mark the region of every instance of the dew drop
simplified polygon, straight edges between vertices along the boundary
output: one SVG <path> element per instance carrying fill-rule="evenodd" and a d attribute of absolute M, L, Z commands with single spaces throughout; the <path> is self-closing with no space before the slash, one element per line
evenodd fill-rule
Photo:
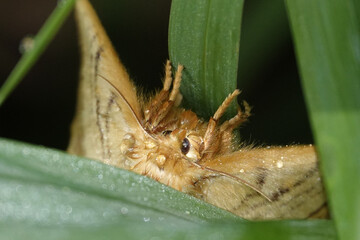
<path fill-rule="evenodd" d="M 244 173 L 244 169 L 240 169 L 240 173 Z"/>
<path fill-rule="evenodd" d="M 52 159 L 55 163 L 56 162 L 60 159 L 60 155 L 56 153 L 56 154 L 53 155 Z"/>
<path fill-rule="evenodd" d="M 158 165 L 163 165 L 165 163 L 166 159 L 167 158 L 163 155 L 159 155 L 156 157 L 156 161 L 160 164 Z"/>
<path fill-rule="evenodd" d="M 17 185 L 15 189 L 17 193 L 18 192 L 22 192 L 21 191 L 23 187 L 22 185 Z"/>
<path fill-rule="evenodd" d="M 276 164 L 278 168 L 282 168 L 284 164 L 283 165 L 283 161 L 280 160 L 279 162 L 278 160 Z"/>
<path fill-rule="evenodd" d="M 121 210 L 120 210 L 122 214 L 126 215 L 128 213 L 128 209 L 126 207 L 122 207 Z"/>
<path fill-rule="evenodd" d="M 150 217 L 145 217 L 143 218 L 144 222 L 149 222 L 150 221 Z"/>
<path fill-rule="evenodd" d="M 145 143 L 145 147 L 148 149 L 152 149 L 156 147 L 156 146 L 155 142 L 151 141 L 146 141 Z"/>
<path fill-rule="evenodd" d="M 133 147 L 135 143 L 135 139 L 133 135 L 128 133 L 126 134 L 125 134 L 120 145 L 120 149 L 121 153 L 125 154 L 132 150 Z"/>
<path fill-rule="evenodd" d="M 82 161 L 78 161 L 77 164 L 77 165 L 79 168 L 83 167 L 83 162 Z"/>
<path fill-rule="evenodd" d="M 48 208 L 43 208 L 42 209 L 41 208 L 39 212 L 39 216 L 41 219 L 45 219 L 49 217 L 50 211 Z"/>
<path fill-rule="evenodd" d="M 142 158 L 140 157 L 143 155 L 135 153 L 131 155 L 131 158 L 136 159 Z"/>
<path fill-rule="evenodd" d="M 73 210 L 71 206 L 66 206 L 65 211 L 66 214 L 71 214 Z"/>
<path fill-rule="evenodd" d="M 25 155 L 29 155 L 30 153 L 30 149 L 26 147 L 22 149 L 22 153 Z"/>
<path fill-rule="evenodd" d="M 23 54 L 31 50 L 34 46 L 34 40 L 33 36 L 29 35 L 27 36 L 25 36 L 21 41 L 19 46 L 19 50 L 21 54 Z"/>

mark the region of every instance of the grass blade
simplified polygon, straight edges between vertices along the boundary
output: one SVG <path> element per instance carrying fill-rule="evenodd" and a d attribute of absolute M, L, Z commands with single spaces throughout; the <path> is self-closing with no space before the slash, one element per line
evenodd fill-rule
<path fill-rule="evenodd" d="M 312 1 L 292 0 L 287 0 L 288 11 L 291 22 L 305 93 L 317 146 L 323 163 L 324 177 L 333 216 L 340 239 L 360 239 L 360 229 L 358 228 L 360 220 L 360 190 L 357 184 L 360 180 L 360 147 L 360 62 L 360 9 L 356 7 L 356 1 L 350 1 L 341 2 L 333 0 L 326 1 L 316 0 Z"/>
<path fill-rule="evenodd" d="M 242 221 L 233 215 L 143 176 L 94 161 L 69 155 L 62 152 L 7 140 L 0 138 L 0 226 L 2 237 L 6 239 L 40 239 L 44 236 L 48 239 L 116 239 L 120 237 L 128 239 L 192 239 L 275 239 L 279 240 L 292 238 L 301 239 L 335 239 L 335 233 L 331 221 L 299 221 L 253 222 Z"/>
<path fill-rule="evenodd" d="M 56 8 L 46 21 L 43 26 L 33 40 L 33 45 L 30 50 L 26 51 L 12 71 L 3 85 L 0 90 L 0 107 L 6 99 L 15 88 L 37 60 L 41 55 L 47 46 L 58 31 L 62 24 L 65 20 L 72 9 L 75 2 L 75 0 L 60 0 Z"/>
<path fill-rule="evenodd" d="M 33 240 L 43 239 L 45 235 L 47 240 L 78 239 L 94 240 L 99 239 L 147 239 L 225 239 L 230 240 L 243 239 L 250 240 L 267 239 L 286 240 L 290 239 L 303 240 L 335 240 L 336 236 L 330 221 L 298 221 L 255 223 L 243 223 L 239 224 L 233 223 L 225 223 L 205 224 L 201 225 L 194 223 L 174 226 L 173 224 L 166 222 L 159 224 L 155 224 L 151 222 L 135 221 L 120 221 L 115 225 L 107 225 L 99 227 L 95 227 L 51 226 L 39 226 L 21 223 L 14 224 L 10 222 L 0 223 L 0 227 L 2 230 L 2 237 L 5 239 L 25 239 Z"/>
<path fill-rule="evenodd" d="M 239 219 L 232 214 L 227 212 L 168 187 L 146 177 L 121 169 L 109 166 L 96 161 L 69 155 L 60 151 L 52 150 L 48 148 L 32 146 L 28 144 L 24 144 L 0 139 L 0 176 L 11 181 L 15 179 L 33 183 L 35 184 L 27 187 L 36 189 L 40 183 L 47 183 L 54 186 L 64 186 L 74 190 L 74 194 L 81 192 L 88 193 L 121 202 L 126 205 L 131 204 L 138 206 L 142 209 L 147 208 L 152 211 L 154 210 L 163 213 L 169 213 L 180 218 L 201 222 L 219 219 Z M 31 195 L 32 191 L 23 189 L 26 198 L 12 199 L 8 201 L 18 202 L 27 201 L 32 198 Z M 73 208 L 80 207 L 75 204 L 86 205 L 86 198 L 82 199 L 78 196 Z M 11 186 L 16 185 L 7 182 L 1 190 L 7 192 L 11 191 Z M 62 194 L 60 192 L 58 198 L 64 198 Z M 87 217 L 86 222 L 93 220 Z M 36 202 L 35 207 L 39 204 L 42 202 Z M 172 199 L 177 199 L 176 203 Z M 59 199 L 53 199 L 55 202 Z M 190 213 L 192 217 L 189 218 Z"/>
<path fill-rule="evenodd" d="M 190 108 L 202 117 L 207 118 L 213 115 L 222 102 L 229 93 L 233 92 L 236 87 L 240 36 L 241 22 L 243 4 L 243 0 L 202 0 L 198 1 L 186 0 L 172 0 L 169 28 L 169 54 L 174 66 L 178 64 L 182 64 L 186 67 L 183 76 L 181 90 L 184 96 L 185 106 Z M 227 116 L 233 116 L 236 112 L 236 106 L 234 103 L 229 110 Z"/>

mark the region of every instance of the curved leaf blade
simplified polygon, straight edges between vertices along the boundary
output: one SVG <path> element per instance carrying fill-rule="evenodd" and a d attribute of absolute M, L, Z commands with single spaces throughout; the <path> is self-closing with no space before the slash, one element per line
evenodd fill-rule
<path fill-rule="evenodd" d="M 313 1 L 287 0 L 288 11 L 291 22 L 302 78 L 302 82 L 310 115 L 315 137 L 322 162 L 325 183 L 328 191 L 330 205 L 340 239 L 360 239 L 360 231 L 358 227 L 360 220 L 360 190 L 356 183 L 360 182 L 360 163 L 359 159 L 360 153 L 360 80 L 360 17 L 360 8 L 356 7 L 358 3 L 352 0 L 341 2 L 332 0 L 326 1 L 317 0 Z"/>
<path fill-rule="evenodd" d="M 186 0 L 172 0 L 169 28 L 169 54 L 174 66 L 181 64 L 185 66 L 181 87 L 181 91 L 184 96 L 184 104 L 201 116 L 205 118 L 212 116 L 228 94 L 234 91 L 236 87 L 241 23 L 243 5 L 243 1 L 235 0 L 202 0 L 198 1 Z M 236 106 L 234 103 L 229 109 L 227 116 L 232 117 L 236 112 Z"/>
<path fill-rule="evenodd" d="M 227 239 L 231 240 L 242 239 L 252 240 L 265 239 L 272 239 L 281 240 L 286 239 L 309 240 L 336 240 L 335 232 L 330 221 L 288 221 L 252 223 L 251 222 L 243 223 L 219 223 L 198 225 L 193 223 L 174 226 L 165 221 L 161 224 L 155 224 L 151 222 L 127 221 L 122 221 L 115 225 L 106 225 L 99 227 L 90 227 L 56 226 L 37 226 L 21 223 L 14 224 L 10 222 L 6 223 L 0 223 L 0 229 L 2 229 L 2 237 L 6 239 L 42 239 L 45 235 L 47 240 L 64 239 L 85 239 L 89 240 L 94 239 L 173 239 Z"/>
<path fill-rule="evenodd" d="M 222 210 L 181 192 L 175 190 L 146 177 L 121 169 L 106 165 L 96 161 L 69 155 L 63 152 L 0 139 L 0 178 L 5 180 L 2 191 L 11 193 L 8 202 L 18 202 L 19 209 L 24 205 L 24 201 L 31 199 L 32 193 L 40 192 L 32 198 L 47 202 L 49 199 L 41 199 L 42 195 L 59 195 L 53 199 L 54 203 L 48 203 L 56 209 L 59 199 L 65 200 L 61 191 L 62 187 L 69 188 L 67 199 L 71 200 L 70 195 L 76 200 L 71 208 L 74 209 L 87 204 L 93 206 L 97 205 L 87 201 L 92 195 L 124 204 L 126 209 L 135 208 L 137 212 L 145 211 L 156 212 L 167 215 L 172 218 L 186 219 L 195 222 L 205 222 L 220 219 L 240 219 L 229 212 Z M 17 186 L 19 180 L 27 183 L 27 189 L 23 188 L 22 197 L 16 196 L 17 192 L 12 193 Z M 80 192 L 90 195 L 85 198 L 76 195 Z M 121 207 L 113 207 L 118 209 L 110 211 L 120 213 Z M 50 189 L 40 187 L 51 184 Z M 42 202 L 33 202 L 36 206 Z M 109 205 L 107 202 L 102 205 Z"/>
<path fill-rule="evenodd" d="M 7 140 L 0 138 L 0 226 L 2 237 L 12 239 L 38 239 L 45 235 L 47 239 L 97 239 L 104 236 L 108 239 L 117 239 L 121 236 L 127 239 L 151 239 L 155 237 L 162 239 L 194 239 L 205 238 L 228 239 L 257 239 L 261 238 L 288 239 L 293 236 L 299 239 L 335 239 L 335 235 L 331 221 L 293 221 L 251 222 L 243 221 L 229 213 L 142 176 L 120 169 L 109 166 L 96 161 L 69 155 L 62 152 Z"/>

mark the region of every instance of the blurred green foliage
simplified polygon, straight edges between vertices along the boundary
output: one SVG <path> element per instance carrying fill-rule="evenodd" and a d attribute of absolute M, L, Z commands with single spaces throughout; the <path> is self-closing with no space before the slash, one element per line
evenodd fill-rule
<path fill-rule="evenodd" d="M 360 239 L 359 225 L 360 221 L 360 190 L 356 183 L 360 182 L 359 172 L 360 168 L 360 78 L 360 9 L 356 7 L 358 1 L 339 2 L 330 0 L 325 2 L 319 0 L 306 2 L 299 0 L 288 0 L 287 4 L 296 46 L 299 65 L 301 72 L 303 85 L 318 151 L 322 161 L 321 164 L 326 185 L 332 213 L 340 239 Z"/>

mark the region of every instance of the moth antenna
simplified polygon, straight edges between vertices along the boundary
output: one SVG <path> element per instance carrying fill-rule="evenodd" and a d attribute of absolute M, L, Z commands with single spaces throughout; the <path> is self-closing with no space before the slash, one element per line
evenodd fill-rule
<path fill-rule="evenodd" d="M 181 66 L 179 63 L 175 76 L 175 79 L 173 84 L 173 88 L 170 94 L 169 100 L 171 101 L 175 101 L 179 92 L 182 75 L 182 72 L 184 68 L 182 64 Z"/>
<path fill-rule="evenodd" d="M 169 91 L 170 88 L 173 80 L 172 77 L 172 70 L 171 61 L 169 60 L 167 60 L 165 68 L 165 80 L 163 86 L 163 90 L 165 91 Z M 179 106 L 182 100 L 182 96 L 179 91 L 174 101 L 175 102 L 175 106 Z M 178 88 L 177 86 L 176 88 Z"/>
<path fill-rule="evenodd" d="M 140 128 L 143 130 L 144 134 L 148 136 L 153 139 L 155 138 L 149 134 L 144 128 L 141 122 L 133 109 L 127 100 L 119 90 L 107 79 L 103 76 L 99 74 L 96 74 L 103 79 L 111 86 L 112 86 L 115 90 L 125 102 L 126 104 L 129 108 L 132 114 Z"/>
<path fill-rule="evenodd" d="M 216 173 L 222 176 L 230 178 L 237 181 L 249 187 L 261 195 L 270 202 L 272 202 L 272 200 L 264 193 L 259 189 L 250 183 L 246 181 L 245 180 L 231 174 L 229 174 L 225 172 L 217 170 L 203 166 L 194 162 L 190 162 L 193 164 L 198 167 L 202 169 L 204 169 L 211 172 Z"/>
<path fill-rule="evenodd" d="M 165 68 L 165 78 L 163 86 L 163 90 L 165 91 L 169 91 L 170 88 L 172 83 L 172 69 L 170 60 L 167 60 Z"/>

